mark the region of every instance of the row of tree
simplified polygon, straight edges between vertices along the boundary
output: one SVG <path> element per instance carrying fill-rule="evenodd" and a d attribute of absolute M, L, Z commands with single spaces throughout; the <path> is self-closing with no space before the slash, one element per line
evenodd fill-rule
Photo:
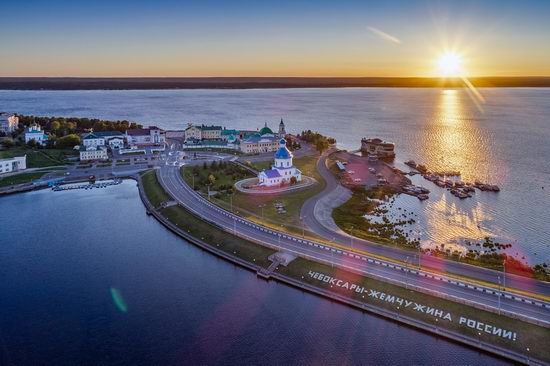
<path fill-rule="evenodd" d="M 10 148 L 14 146 L 23 146 L 22 135 L 26 127 L 37 124 L 48 134 L 48 141 L 45 148 L 58 148 L 60 149 L 71 148 L 81 143 L 79 135 L 91 130 L 96 131 L 117 131 L 124 132 L 129 129 L 135 129 L 142 128 L 142 125 L 124 120 L 110 121 L 97 119 L 81 118 L 47 117 L 18 115 L 19 119 L 19 124 L 17 128 L 11 135 L 2 140 L 2 145 L 6 148 Z M 32 148 L 37 148 L 42 147 L 32 140 L 27 145 Z"/>
<path fill-rule="evenodd" d="M 40 145 L 33 139 L 29 141 L 26 145 L 31 148 L 47 148 L 68 149 L 73 147 L 79 145 L 81 141 L 79 136 L 75 134 L 70 134 L 58 138 L 54 135 L 50 135 L 48 141 L 44 147 Z M 20 140 L 9 138 L 4 138 L 1 143 L 5 149 L 9 149 L 15 147 L 25 146 L 24 142 Z"/>
<path fill-rule="evenodd" d="M 79 134 L 93 129 L 93 131 L 118 131 L 123 132 L 129 129 L 133 129 L 142 128 L 142 125 L 124 120 L 111 121 L 98 119 L 80 118 L 48 117 L 18 115 L 21 130 L 33 124 L 39 124 L 43 130 L 58 137 L 65 136 L 71 134 Z"/>

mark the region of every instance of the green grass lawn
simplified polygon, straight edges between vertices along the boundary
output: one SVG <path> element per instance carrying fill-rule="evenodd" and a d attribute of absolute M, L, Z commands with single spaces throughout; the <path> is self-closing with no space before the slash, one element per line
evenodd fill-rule
<path fill-rule="evenodd" d="M 24 147 L 16 147 L 8 150 L 4 150 L 0 151 L 0 158 L 9 158 L 15 156 L 27 155 L 27 168 L 35 168 L 68 164 L 65 158 L 77 156 L 79 152 L 72 149 L 32 149 Z"/>
<path fill-rule="evenodd" d="M 300 211 L 305 201 L 322 191 L 324 189 L 325 183 L 316 170 L 317 156 L 311 156 L 294 159 L 294 165 L 300 169 L 304 175 L 315 178 L 319 183 L 316 185 L 303 190 L 289 193 L 283 193 L 271 195 L 250 195 L 237 192 L 233 198 L 233 207 L 243 213 L 243 216 L 255 216 L 266 221 L 276 225 L 288 227 L 301 228 Z M 284 205 L 286 212 L 285 214 L 279 214 L 273 204 L 278 201 Z"/>
<path fill-rule="evenodd" d="M 170 201 L 171 197 L 165 192 L 159 183 L 157 179 L 155 170 L 150 170 L 141 174 L 142 182 L 145 193 L 149 199 L 152 205 L 156 208 L 160 206 L 162 202 Z"/>
<path fill-rule="evenodd" d="M 285 193 L 269 195 L 250 195 L 239 192 L 234 193 L 232 199 L 234 212 L 248 219 L 267 226 L 291 233 L 302 234 L 302 224 L 300 218 L 300 211 L 305 201 L 323 190 L 325 185 L 324 181 L 318 173 L 315 167 L 319 156 L 307 156 L 294 159 L 294 163 L 302 172 L 305 175 L 315 178 L 319 183 L 306 189 L 290 193 Z M 231 194 L 222 194 L 216 197 L 212 197 L 212 201 L 227 209 L 231 209 Z M 192 168 L 186 167 L 183 171 L 184 178 L 189 185 L 192 185 L 190 172 Z M 280 201 L 285 206 L 286 214 L 279 214 L 273 204 Z M 253 163 L 253 167 L 261 167 L 261 165 L 271 165 L 272 161 Z M 199 180 L 195 179 L 195 184 L 203 193 L 207 190 L 205 186 L 201 186 Z M 320 240 L 321 238 L 316 235 L 306 231 L 305 235 L 313 239 Z M 225 184 L 230 182 L 234 183 L 234 180 L 226 181 L 223 177 L 219 179 Z M 247 176 L 251 176 L 248 172 Z M 215 187 L 211 190 L 216 190 Z"/>
<path fill-rule="evenodd" d="M 364 239 L 390 245 L 397 245 L 404 248 L 416 249 L 418 244 L 407 239 L 399 228 L 402 222 L 395 223 L 391 222 L 381 223 L 372 223 L 368 220 L 364 218 L 364 214 L 375 214 L 379 201 L 396 193 L 390 186 L 381 186 L 367 189 L 357 188 L 353 190 L 353 194 L 351 198 L 340 206 L 333 210 L 332 216 L 336 224 L 344 231 L 351 235 Z"/>
<path fill-rule="evenodd" d="M 171 222 L 192 235 L 219 249 L 248 261 L 265 267 L 269 266 L 270 262 L 267 258 L 276 251 L 260 246 L 241 239 L 211 225 L 195 217 L 182 207 L 178 205 L 165 208 L 158 211 Z M 146 195 L 153 206 L 158 207 L 161 203 L 172 199 L 164 190 L 158 181 L 156 177 L 155 171 L 151 170 L 141 174 L 143 186 Z"/>
<path fill-rule="evenodd" d="M 46 173 L 44 172 L 31 172 L 29 173 L 22 173 L 6 177 L 0 178 L 0 187 L 3 187 L 15 184 L 18 184 L 27 183 L 40 178 L 41 177 Z"/>
<path fill-rule="evenodd" d="M 181 172 L 183 179 L 191 186 L 193 186 L 193 181 L 198 190 L 203 193 L 207 193 L 208 189 L 209 177 L 212 175 L 215 179 L 214 183 L 210 185 L 210 191 L 218 191 L 220 192 L 230 190 L 237 181 L 247 178 L 253 177 L 253 175 L 247 170 L 240 166 L 227 162 L 221 164 L 217 162 L 214 168 L 209 163 L 205 166 L 187 167 L 182 167 Z M 193 180 L 193 172 L 196 174 Z"/>
<path fill-rule="evenodd" d="M 195 217 L 182 207 L 177 205 L 160 210 L 161 214 L 180 228 L 186 231 L 195 237 L 200 239 L 230 254 L 235 255 L 247 261 L 266 267 L 271 263 L 267 258 L 276 251 L 265 247 L 251 243 L 238 237 L 232 235 L 205 222 Z"/>
<path fill-rule="evenodd" d="M 260 171 L 270 169 L 273 164 L 273 160 L 269 160 L 267 161 L 246 162 L 248 163 L 245 163 L 258 171 Z"/>
<path fill-rule="evenodd" d="M 435 317 L 415 310 L 413 306 L 407 307 L 400 306 L 399 312 L 404 315 L 411 316 L 426 322 L 476 338 L 522 353 L 529 347 L 531 355 L 535 355 L 546 362 L 550 361 L 550 347 L 546 347 L 550 341 L 550 329 L 545 328 L 497 314 L 477 309 L 472 307 L 411 290 L 385 282 L 361 276 L 302 258 L 298 258 L 286 267 L 280 266 L 278 272 L 282 273 L 315 286 L 329 290 L 362 302 L 385 308 L 396 312 L 398 304 L 371 298 L 365 293 L 361 294 L 334 286 L 331 288 L 330 284 L 310 277 L 307 271 L 315 271 L 347 281 L 361 286 L 442 310 L 451 314 L 452 321 L 440 319 L 436 322 Z M 458 325 L 460 316 L 500 327 L 517 333 L 516 341 L 511 340 L 481 332 L 481 336 L 478 335 L 478 331 L 463 325 Z"/>

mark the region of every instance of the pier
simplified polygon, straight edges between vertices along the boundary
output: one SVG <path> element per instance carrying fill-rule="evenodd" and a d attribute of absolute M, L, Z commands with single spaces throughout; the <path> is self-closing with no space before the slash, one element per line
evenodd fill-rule
<path fill-rule="evenodd" d="M 84 184 L 74 185 L 57 185 L 53 187 L 52 186 L 52 191 L 64 191 L 80 189 L 88 189 L 101 188 L 105 188 L 109 186 L 113 186 L 118 185 L 122 183 L 122 179 L 115 179 L 111 181 L 106 181 L 95 183 Z"/>

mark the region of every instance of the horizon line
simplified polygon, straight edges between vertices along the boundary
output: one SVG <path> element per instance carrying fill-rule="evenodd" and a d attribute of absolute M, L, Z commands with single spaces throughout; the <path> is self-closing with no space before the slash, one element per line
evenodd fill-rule
<path fill-rule="evenodd" d="M 240 77 L 230 76 L 222 77 L 218 76 L 206 77 L 148 77 L 0 77 L 0 89 L 7 90 L 133 90 L 172 89 L 264 89 L 287 88 L 333 88 L 356 87 L 409 87 L 413 88 L 444 87 L 448 88 L 471 87 L 550 87 L 550 76 L 537 76 L 471 77 L 467 79 L 459 77 L 370 77 L 366 76 L 348 77 L 288 77 L 272 76 L 254 77 L 248 76 Z"/>
<path fill-rule="evenodd" d="M 424 79 L 459 80 L 464 78 L 460 76 L 445 77 L 439 76 L 368 76 L 364 75 L 358 76 L 336 76 L 338 75 L 312 76 L 303 75 L 297 76 L 272 76 L 256 75 L 252 76 L 248 75 L 237 76 L 233 75 L 229 76 L 224 75 L 212 76 L 150 76 L 138 76 L 134 75 L 130 76 L 77 76 L 73 75 L 63 76 L 0 76 L 0 79 L 59 79 L 63 78 L 72 79 L 176 79 L 180 78 L 185 79 L 201 79 L 224 78 L 237 78 L 241 79 L 246 78 L 252 79 L 257 78 L 299 78 L 322 79 L 355 79 L 360 78 L 385 79 Z M 468 79 L 493 78 L 550 78 L 550 75 L 478 75 L 474 76 L 463 76 Z"/>

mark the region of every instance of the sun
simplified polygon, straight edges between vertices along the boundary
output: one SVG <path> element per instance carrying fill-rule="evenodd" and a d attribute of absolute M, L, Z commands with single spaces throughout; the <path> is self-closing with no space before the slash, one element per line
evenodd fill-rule
<path fill-rule="evenodd" d="M 454 77 L 461 76 L 462 72 L 462 56 L 454 52 L 445 52 L 439 57 L 437 61 L 438 71 L 439 75 L 445 77 Z"/>

